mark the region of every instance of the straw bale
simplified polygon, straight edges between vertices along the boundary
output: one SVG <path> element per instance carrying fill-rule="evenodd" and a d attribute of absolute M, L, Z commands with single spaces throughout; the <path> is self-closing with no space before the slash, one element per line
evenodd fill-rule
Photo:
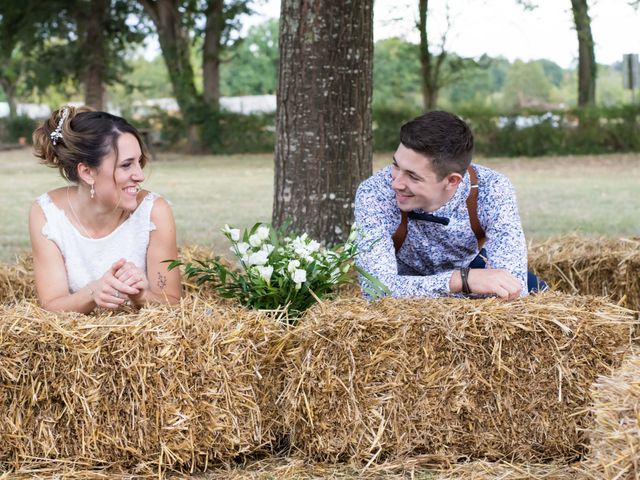
<path fill-rule="evenodd" d="M 209 463 L 269 449 L 276 436 L 276 415 L 272 392 L 280 391 L 279 386 L 269 385 L 274 380 L 271 350 L 281 341 L 283 327 L 267 314 L 202 301 L 182 304 L 179 308 L 145 308 L 134 314 L 113 314 L 102 312 L 94 316 L 75 314 L 51 314 L 28 302 L 0 307 L 0 469 L 15 471 L 34 462 L 80 465 L 87 470 L 113 465 L 139 472 L 159 472 L 171 468 L 205 468 Z"/>
<path fill-rule="evenodd" d="M 555 464 L 521 464 L 479 461 L 475 461 L 454 466 L 450 469 L 441 472 L 432 480 L 458 480 L 462 479 L 475 480 L 529 480 L 533 479 L 546 480 L 599 480 L 599 477 L 593 475 L 580 464 L 571 465 Z"/>
<path fill-rule="evenodd" d="M 290 346 L 285 353 L 286 374 L 284 390 L 278 401 L 285 426 L 291 437 L 291 449 L 298 449 L 311 458 L 324 461 L 348 460 L 371 462 L 422 455 L 430 456 L 432 462 L 455 463 L 462 459 L 507 459 L 524 463 L 574 458 L 584 453 L 586 440 L 582 430 L 589 422 L 589 388 L 597 376 L 618 365 L 630 342 L 630 332 L 635 321 L 631 311 L 596 298 L 549 293 L 508 302 L 496 300 L 428 299 L 405 300 L 387 299 L 371 304 L 357 299 L 339 300 L 317 306 L 306 313 L 298 328 L 287 333 Z"/>
<path fill-rule="evenodd" d="M 640 310 L 640 238 L 584 238 L 574 235 L 566 237 L 554 238 L 529 249 L 529 267 L 549 283 L 552 288 L 568 293 L 576 293 L 584 295 L 593 295 L 610 296 L 612 300 L 636 311 Z"/>
<path fill-rule="evenodd" d="M 529 465 L 478 461 L 455 465 L 448 469 L 432 469 L 422 464 L 419 457 L 396 463 L 386 463 L 379 465 L 371 465 L 365 468 L 360 464 L 311 463 L 299 456 L 289 457 L 272 456 L 261 459 L 217 466 L 203 473 L 195 473 L 188 477 L 194 480 L 272 480 L 276 479 L 317 480 L 441 480 L 493 480 L 497 479 L 512 480 L 599 480 L 600 477 L 592 475 L 579 464 L 572 465 L 552 464 L 537 464 Z M 115 470 L 84 470 L 78 467 L 55 465 L 44 467 L 39 465 L 31 470 L 27 465 L 17 472 L 11 472 L 11 480 L 25 480 L 59 478 L 84 480 L 85 479 L 108 479 L 127 480 L 150 477 L 151 475 L 142 476 Z M 0 472 L 0 480 L 9 480 L 9 475 L 3 476 Z"/>
<path fill-rule="evenodd" d="M 32 261 L 30 257 L 20 257 L 15 264 L 7 265 L 0 265 L 0 304 L 14 303 L 24 299 L 31 299 L 36 297 L 33 280 Z"/>
<path fill-rule="evenodd" d="M 509 480 L 541 479 L 550 480 L 595 480 L 577 464 L 571 466 L 559 464 L 545 465 L 529 465 L 498 463 L 479 461 L 456 465 L 449 469 L 432 469 L 422 464 L 420 457 L 408 459 L 400 462 L 371 465 L 365 468 L 360 464 L 310 463 L 303 458 L 295 457 L 273 457 L 238 465 L 229 465 L 225 468 L 217 468 L 197 477 L 198 480 L 264 480 L 283 479 L 310 480 L 328 479 L 341 480 L 408 480 L 412 479 L 431 480 L 465 479 L 484 480 L 504 479 Z"/>
<path fill-rule="evenodd" d="M 640 351 L 628 356 L 621 367 L 609 376 L 599 377 L 593 388 L 595 425 L 590 432 L 592 449 L 589 457 L 594 469 L 601 473 L 600 478 L 609 479 L 640 479 Z"/>

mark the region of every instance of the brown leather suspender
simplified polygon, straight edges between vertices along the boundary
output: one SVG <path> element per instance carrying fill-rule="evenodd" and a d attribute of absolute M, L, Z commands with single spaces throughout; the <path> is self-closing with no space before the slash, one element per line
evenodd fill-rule
<path fill-rule="evenodd" d="M 479 248 L 483 248 L 486 237 L 485 232 L 480 223 L 477 212 L 478 202 L 478 188 L 479 190 L 478 179 L 475 170 L 470 164 L 467 170 L 470 176 L 470 192 L 466 201 L 469 217 L 471 227 L 476 237 Z"/>
<path fill-rule="evenodd" d="M 477 212 L 478 192 L 478 181 L 476 173 L 471 165 L 467 168 L 470 178 L 470 192 L 467 198 L 466 202 L 471 228 L 475 235 L 478 243 L 479 248 L 482 248 L 485 242 L 486 235 L 480 223 Z M 397 253 L 403 244 L 407 235 L 408 217 L 407 212 L 401 212 L 401 221 L 396 231 L 392 236 L 393 241 L 396 253 Z"/>

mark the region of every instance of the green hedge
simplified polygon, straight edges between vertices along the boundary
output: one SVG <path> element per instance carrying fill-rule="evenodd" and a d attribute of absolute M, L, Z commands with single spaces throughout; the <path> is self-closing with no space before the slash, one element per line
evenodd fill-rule
<path fill-rule="evenodd" d="M 539 111 L 529 110 L 513 114 L 506 114 L 490 110 L 467 110 L 456 112 L 470 124 L 474 132 L 477 153 L 486 156 L 526 156 L 588 154 L 640 151 L 640 105 L 556 111 Z M 204 114 L 201 122 L 202 128 L 203 149 L 209 152 L 225 154 L 238 153 L 257 153 L 272 152 L 275 140 L 275 114 L 254 114 L 246 115 L 228 112 L 209 113 Z M 419 108 L 403 105 L 393 106 L 375 106 L 372 114 L 374 151 L 392 151 L 398 147 L 400 125 L 422 113 Z M 152 116 L 136 123 L 159 130 L 163 146 L 170 148 L 179 148 L 185 141 L 185 128 L 181 119 L 159 111 Z"/>
<path fill-rule="evenodd" d="M 486 156 L 530 156 L 607 153 L 640 151 L 640 105 L 627 105 L 627 106 L 580 109 L 557 111 L 539 111 L 529 110 L 513 114 L 506 114 L 489 110 L 468 110 L 456 112 L 470 124 L 474 133 L 477 153 Z M 400 125 L 421 113 L 413 108 L 406 106 L 402 107 L 374 108 L 374 149 L 378 151 L 394 150 L 398 145 Z"/>
<path fill-rule="evenodd" d="M 37 121 L 32 119 L 25 115 L 20 115 L 13 118 L 0 118 L 0 143 L 18 143 L 20 137 L 24 137 L 29 144 L 32 140 L 32 134 L 37 125 Z"/>

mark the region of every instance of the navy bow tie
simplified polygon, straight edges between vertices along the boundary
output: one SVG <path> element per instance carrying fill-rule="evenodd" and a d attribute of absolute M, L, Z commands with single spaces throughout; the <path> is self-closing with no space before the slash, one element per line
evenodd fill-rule
<path fill-rule="evenodd" d="M 408 218 L 414 220 L 419 220 L 432 222 L 444 225 L 448 225 L 451 219 L 444 217 L 442 217 L 427 213 L 419 213 L 411 211 L 412 212 L 408 212 Z"/>

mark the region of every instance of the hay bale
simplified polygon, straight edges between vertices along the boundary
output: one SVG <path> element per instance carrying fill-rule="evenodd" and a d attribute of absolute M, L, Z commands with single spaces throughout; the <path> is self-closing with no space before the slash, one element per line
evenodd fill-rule
<path fill-rule="evenodd" d="M 304 316 L 300 327 L 288 333 L 289 347 L 285 353 L 286 378 L 279 404 L 286 430 L 290 432 L 292 448 L 300 450 L 311 458 L 324 461 L 348 460 L 374 462 L 424 454 L 435 462 L 455 463 L 462 458 L 508 459 L 525 463 L 574 458 L 584 453 L 586 441 L 583 430 L 589 423 L 589 388 L 596 377 L 619 363 L 630 342 L 630 331 L 635 321 L 631 312 L 601 299 L 548 293 L 515 301 L 442 299 L 399 300 L 388 299 L 372 304 L 359 300 L 341 300 L 315 307 Z"/>
<path fill-rule="evenodd" d="M 567 293 L 608 296 L 614 301 L 634 310 L 640 311 L 640 238 L 623 238 L 619 239 L 599 238 L 582 238 L 574 235 L 560 238 L 555 238 L 534 246 L 529 251 L 529 267 L 554 288 Z"/>
<path fill-rule="evenodd" d="M 475 461 L 454 466 L 448 470 L 440 472 L 433 480 L 459 480 L 463 479 L 482 480 L 529 480 L 533 479 L 540 480 L 593 480 L 597 479 L 580 465 L 544 464 L 529 464 L 495 463 L 483 461 Z"/>
<path fill-rule="evenodd" d="M 29 257 L 20 257 L 15 264 L 9 265 L 0 265 L 0 304 L 15 303 L 25 299 L 32 299 L 36 298 L 35 286 L 33 279 L 32 259 Z"/>
<path fill-rule="evenodd" d="M 276 437 L 276 415 L 272 393 L 280 391 L 279 385 L 271 386 L 273 364 L 271 351 L 282 338 L 282 326 L 265 314 L 202 301 L 182 304 L 179 308 L 145 308 L 134 314 L 113 314 L 103 312 L 95 316 L 49 313 L 28 302 L 0 307 L 0 468 L 17 471 L 34 461 L 78 465 L 88 469 L 104 466 L 130 468 L 135 472 L 161 472 L 167 469 L 204 468 L 211 462 L 269 450 Z"/>
<path fill-rule="evenodd" d="M 598 378 L 593 388 L 593 413 L 595 420 L 595 426 L 590 432 L 591 442 L 591 452 L 589 456 L 593 470 L 600 473 L 599 478 L 624 480 L 640 478 L 640 352 L 628 356 L 621 367 L 611 375 Z"/>

